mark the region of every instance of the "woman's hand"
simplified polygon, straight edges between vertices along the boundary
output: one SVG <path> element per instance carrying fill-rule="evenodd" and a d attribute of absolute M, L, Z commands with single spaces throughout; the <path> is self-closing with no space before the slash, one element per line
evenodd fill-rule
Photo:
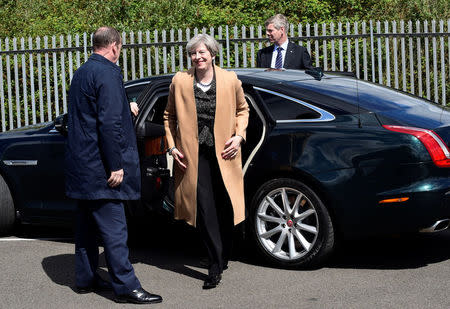
<path fill-rule="evenodd" d="M 176 148 L 174 148 L 171 153 L 171 154 L 178 165 L 182 171 L 186 171 L 185 170 L 187 167 L 186 163 L 183 163 L 184 155 Z"/>
<path fill-rule="evenodd" d="M 228 160 L 234 159 L 236 156 L 240 147 L 242 140 L 243 142 L 243 137 L 242 137 L 238 135 L 230 138 L 225 144 L 225 148 L 222 152 L 221 155 L 223 159 Z"/>
<path fill-rule="evenodd" d="M 138 106 L 136 102 L 130 102 L 130 108 L 132 113 L 136 118 L 137 114 L 138 116 L 139 110 Z"/>

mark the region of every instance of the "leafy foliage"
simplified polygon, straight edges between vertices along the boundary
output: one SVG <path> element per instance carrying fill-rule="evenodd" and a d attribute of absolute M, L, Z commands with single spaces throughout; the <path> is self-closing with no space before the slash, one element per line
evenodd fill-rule
<path fill-rule="evenodd" d="M 8 37 L 37 36 L 92 32 L 101 25 L 111 25 L 122 31 L 157 29 L 217 27 L 223 25 L 262 25 L 266 19 L 277 13 L 284 13 L 292 23 L 307 22 L 352 21 L 373 19 L 377 20 L 400 20 L 446 19 L 450 17 L 449 0 L 294 0 L 286 1 L 258 0 L 189 0 L 45 0 L 0 0 L 0 38 Z"/>

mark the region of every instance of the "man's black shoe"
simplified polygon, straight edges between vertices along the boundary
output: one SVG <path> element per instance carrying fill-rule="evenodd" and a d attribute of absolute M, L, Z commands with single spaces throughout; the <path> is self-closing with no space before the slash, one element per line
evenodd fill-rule
<path fill-rule="evenodd" d="M 108 291 L 112 290 L 112 286 L 110 282 L 106 281 L 101 278 L 97 278 L 94 284 L 89 286 L 82 287 L 78 286 L 75 287 L 76 292 L 79 294 L 84 294 L 94 292 L 104 291 Z"/>
<path fill-rule="evenodd" d="M 117 295 L 114 300 L 118 303 L 128 303 L 143 304 L 158 303 L 162 302 L 162 297 L 158 295 L 149 293 L 142 288 L 141 288 L 134 290 L 130 293 L 129 294 Z"/>
<path fill-rule="evenodd" d="M 220 283 L 221 279 L 221 274 L 217 274 L 219 275 L 209 275 L 205 281 L 204 282 L 203 289 L 210 289 L 214 288 Z"/>

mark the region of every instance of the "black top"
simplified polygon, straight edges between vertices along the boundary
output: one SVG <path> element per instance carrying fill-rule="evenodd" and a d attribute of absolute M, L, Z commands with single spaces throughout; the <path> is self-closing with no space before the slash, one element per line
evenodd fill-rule
<path fill-rule="evenodd" d="M 197 86 L 197 79 L 194 80 L 194 93 L 196 104 L 198 124 L 198 134 L 199 146 L 205 146 L 209 148 L 214 148 L 214 123 L 216 103 L 216 80 L 214 76 L 209 89 L 205 92 Z"/>

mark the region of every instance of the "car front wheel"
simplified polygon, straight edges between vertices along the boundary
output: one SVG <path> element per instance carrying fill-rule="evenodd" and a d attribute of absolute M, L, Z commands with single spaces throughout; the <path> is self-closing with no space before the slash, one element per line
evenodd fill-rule
<path fill-rule="evenodd" d="M 321 263 L 332 252 L 335 242 L 333 224 L 326 208 L 318 196 L 307 186 L 301 182 L 291 179 L 282 178 L 269 181 L 260 187 L 252 201 L 250 219 L 250 231 L 252 238 L 259 252 L 270 262 L 281 266 L 302 267 L 314 266 Z"/>

